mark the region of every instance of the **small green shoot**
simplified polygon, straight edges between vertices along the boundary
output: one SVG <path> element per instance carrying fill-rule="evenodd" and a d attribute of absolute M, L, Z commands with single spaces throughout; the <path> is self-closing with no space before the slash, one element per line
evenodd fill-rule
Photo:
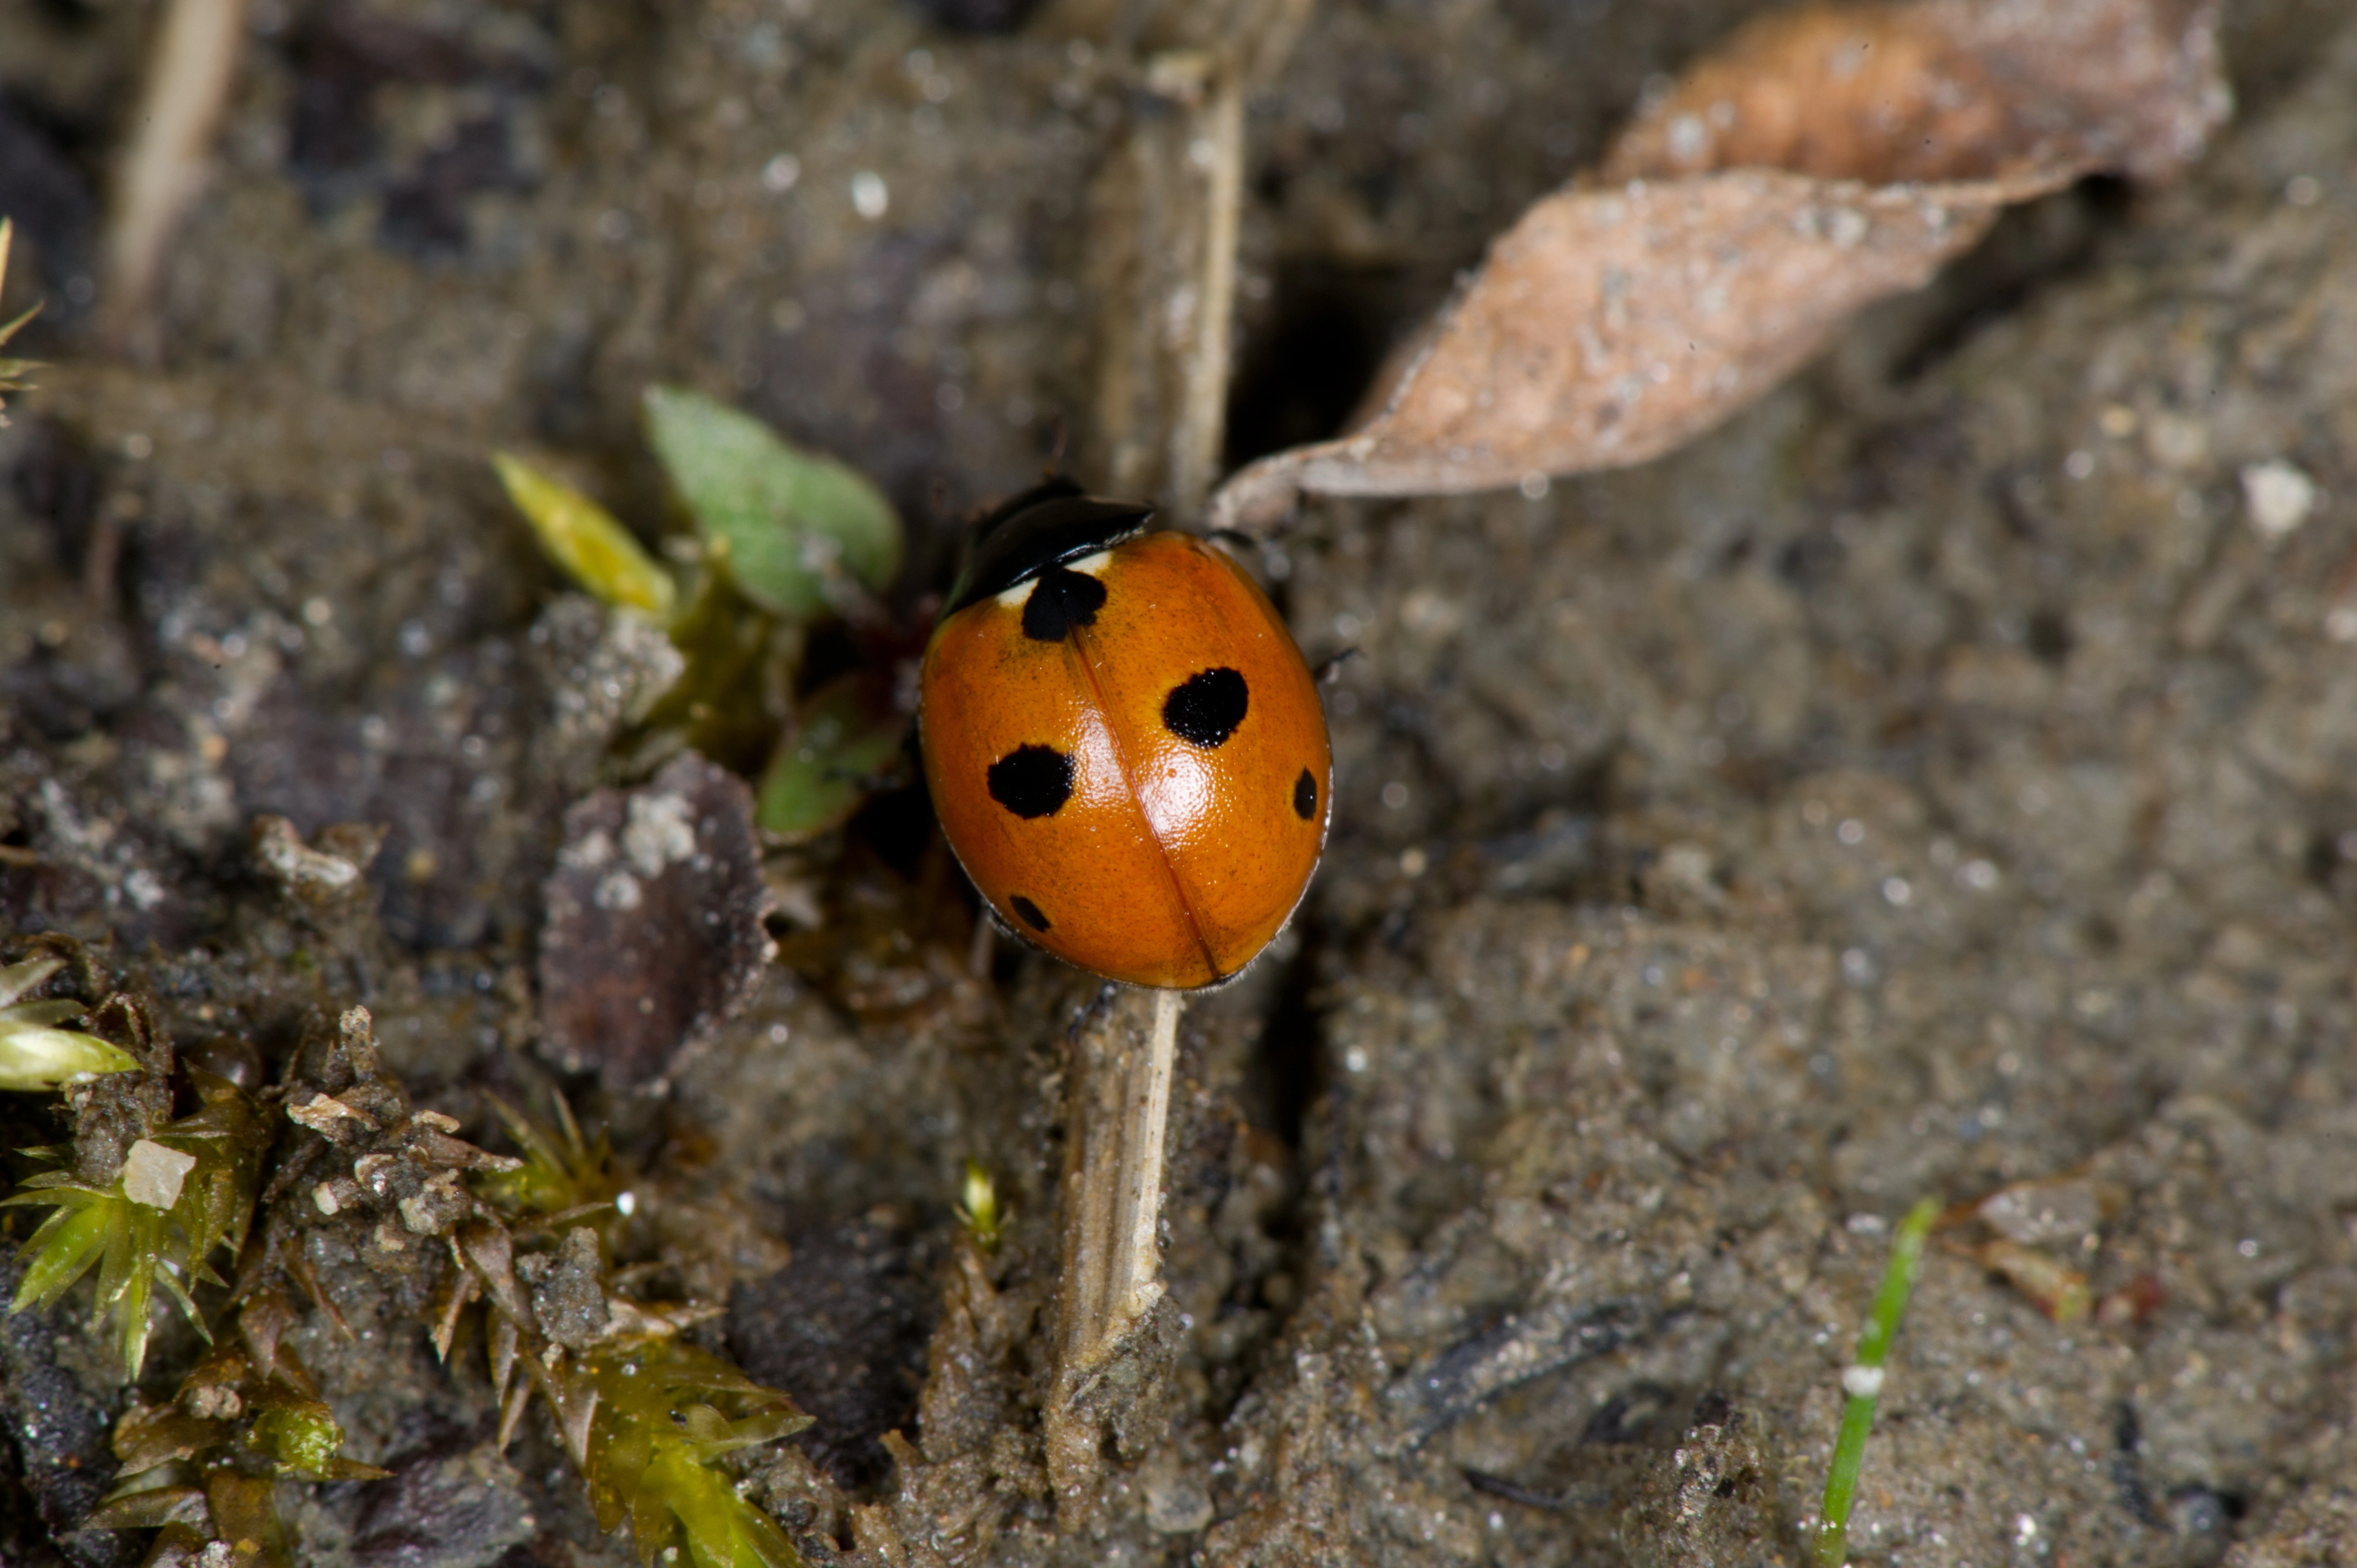
<path fill-rule="evenodd" d="M 95 1264 L 100 1271 L 92 1328 L 113 1317 L 126 1378 L 136 1379 L 144 1363 L 154 1289 L 160 1285 L 210 1343 L 210 1335 L 188 1292 L 194 1283 L 224 1283 L 209 1261 L 217 1247 L 237 1255 L 253 1218 L 262 1155 L 271 1141 L 250 1101 L 235 1085 L 208 1074 L 196 1074 L 201 1109 L 133 1143 L 114 1180 L 99 1186 L 65 1170 L 35 1175 L 0 1206 L 51 1206 L 53 1210 L 21 1250 L 28 1263 L 10 1312 L 45 1306 L 63 1294 Z M 59 1157 L 64 1151 L 27 1151 Z"/>
<path fill-rule="evenodd" d="M 995 1251 L 1003 1240 L 1007 1215 L 1001 1208 L 991 1174 L 975 1159 L 969 1157 L 965 1162 L 957 1217 L 969 1231 L 978 1248 L 985 1252 Z"/>
<path fill-rule="evenodd" d="M 24 378 L 39 365 L 37 361 L 0 358 L 0 394 L 28 390 L 30 383 Z M 13 221 L 0 218 L 0 285 L 5 284 L 13 233 Z M 37 304 L 8 322 L 0 325 L 0 348 L 4 346 L 40 308 Z M 0 428 L 5 428 L 9 422 L 5 413 L 5 396 L 0 396 Z"/>
<path fill-rule="evenodd" d="M 553 1128 L 514 1109 L 495 1095 L 487 1097 L 510 1137 L 523 1153 L 523 1165 L 511 1171 L 479 1174 L 476 1189 L 485 1200 L 511 1214 L 559 1219 L 580 1218 L 613 1204 L 622 1187 L 609 1169 L 609 1146 L 603 1132 L 593 1141 L 587 1139 L 562 1093 L 551 1093 L 558 1124 Z"/>
<path fill-rule="evenodd" d="M 1814 1546 L 1813 1560 L 1818 1568 L 1842 1568 L 1846 1560 L 1846 1529 L 1857 1492 L 1864 1450 L 1879 1398 L 1887 1358 L 1921 1269 L 1925 1240 L 1941 1209 L 1935 1199 L 1920 1200 L 1900 1222 L 1894 1238 L 1892 1252 L 1859 1338 L 1854 1364 L 1845 1370 L 1843 1380 L 1847 1397 L 1827 1480 Z"/>
<path fill-rule="evenodd" d="M 77 1075 L 122 1072 L 137 1067 L 135 1059 L 119 1047 L 92 1035 L 56 1027 L 65 1020 L 89 1011 L 82 1004 L 69 1000 L 22 1002 L 16 1000 L 65 967 L 62 958 L 31 959 L 0 970 L 0 1090 L 54 1090 Z M 0 267 L 5 267 L 5 224 L 0 224 Z M 5 375 L 5 362 L 0 362 L 0 375 Z"/>
<path fill-rule="evenodd" d="M 506 452 L 495 452 L 491 459 L 511 500 L 530 522 L 545 553 L 580 586 L 608 605 L 637 610 L 667 624 L 674 615 L 679 593 L 672 575 L 652 559 L 621 523 L 593 499 Z"/>
<path fill-rule="evenodd" d="M 794 448 L 755 417 L 685 389 L 656 386 L 644 394 L 648 436 L 711 551 L 749 600 L 774 614 L 802 620 L 839 604 L 845 581 L 874 592 L 887 585 L 899 568 L 902 551 L 901 522 L 889 502 L 871 482 L 840 462 Z"/>
<path fill-rule="evenodd" d="M 854 672 L 829 683 L 801 703 L 794 725 L 775 753 L 759 788 L 758 818 L 760 828 L 787 838 L 804 838 L 840 825 L 856 812 L 871 790 L 869 780 L 891 765 L 908 732 L 908 720 L 893 707 L 887 681 Z"/>
<path fill-rule="evenodd" d="M 597 1520 L 608 1532 L 628 1521 L 642 1564 L 686 1561 L 700 1568 L 799 1568 L 800 1557 L 779 1525 L 737 1493 L 729 1477 L 714 1463 L 729 1453 L 787 1436 L 810 1423 L 783 1395 L 753 1383 L 720 1358 L 676 1338 L 663 1337 L 591 1353 L 583 1369 L 595 1391 L 596 1403 L 582 1463 Z"/>

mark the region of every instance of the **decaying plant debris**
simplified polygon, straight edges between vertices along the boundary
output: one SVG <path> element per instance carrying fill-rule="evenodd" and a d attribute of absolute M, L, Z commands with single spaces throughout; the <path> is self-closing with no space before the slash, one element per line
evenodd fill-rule
<path fill-rule="evenodd" d="M 1765 18 L 1695 68 L 1618 138 L 1594 175 L 1536 204 L 1504 234 L 1400 376 L 1380 413 L 1345 438 L 1267 457 L 1224 484 L 1211 513 L 1222 526 L 1266 528 L 1286 517 L 1299 494 L 1414 495 L 1486 489 L 1655 458 L 1751 403 L 1815 355 L 1863 306 L 1917 285 L 1982 237 L 2001 209 L 2103 170 L 2163 179 L 2200 155 L 2228 105 L 2215 44 L 2217 5 L 2169 0 L 2073 0 L 2054 5 L 1945 4 L 1806 8 Z"/>
<path fill-rule="evenodd" d="M 1200 317 L 1091 295 L 1097 226 L 1142 177 L 1188 236 L 1128 275 L 1160 303 L 1198 284 L 1231 146 L 1243 364 L 1321 287 L 1408 326 L 1502 223 L 1584 167 L 1713 168 L 1784 148 L 1792 61 L 1825 59 L 1808 18 L 1738 31 L 1749 8 L 1329 5 L 1273 27 L 1284 72 L 1239 101 L 1200 90 L 1235 60 L 1150 7 L 1044 5 L 1016 36 L 977 6 L 261 5 L 208 196 L 156 295 L 152 372 L 86 357 L 87 303 L 68 288 L 93 253 L 62 196 L 26 212 L 48 304 L 10 350 L 49 363 L 10 402 L 0 485 L 0 969 L 90 945 L 86 964 L 48 970 L 29 1027 L 77 1029 L 56 1013 L 138 995 L 178 1059 L 241 1087 L 274 1140 L 250 1243 L 153 1322 L 135 1388 L 86 1294 L 0 1323 L 0 1550 L 12 1563 L 205 1559 L 485 1568 L 634 1561 L 641 1548 L 748 1561 L 1219 1564 L 1792 1561 L 1821 1493 L 1843 1359 L 1895 1219 L 1925 1196 L 1953 1204 L 1893 1360 L 1850 1539 L 1859 1560 L 2206 1563 L 2349 1556 L 2352 36 L 2287 4 L 2219 24 L 2251 118 L 2212 124 L 2210 21 L 2176 10 L 2081 62 L 2215 144 L 2179 192 L 2067 192 L 1996 223 L 1993 244 L 1907 317 L 1867 321 L 1876 397 L 1805 378 L 1663 463 L 1433 502 L 1311 495 L 1263 559 L 1313 658 L 1355 645 L 1332 686 L 1340 825 L 1296 935 L 1180 1032 L 1171 1102 L 1160 1299 L 1098 1377 L 1058 1388 L 1071 1065 L 1112 1040 L 1095 985 L 980 940 L 922 810 L 813 753 L 797 785 L 810 831 L 742 841 L 743 791 L 651 706 L 684 662 L 673 622 L 564 593 L 499 492 L 491 448 L 527 451 L 692 584 L 706 542 L 644 454 L 641 388 L 697 384 L 882 485 L 908 524 L 909 575 L 747 631 L 748 665 L 795 677 L 715 740 L 735 778 L 796 756 L 847 666 L 856 731 L 897 701 L 888 677 L 955 530 L 943 513 L 1037 472 L 1061 417 L 1070 454 L 1125 428 L 1098 392 L 1125 362 L 1142 481 L 1182 496 L 1201 482 L 1204 394 L 1173 349 Z M 731 937 L 642 1033 L 549 1029 L 552 900 L 579 902 L 574 984 L 640 939 L 604 877 L 629 863 L 633 801 L 665 892 L 713 883 Z M 132 60 L 137 6 L 0 52 L 0 144 L 73 170 L 37 127 L 106 125 L 89 38 Z M 1883 13 L 1875 52 L 1954 81 L 2085 80 L 2060 44 L 1968 70 Z M 1646 188 L 1952 179 L 1944 166 L 1645 174 Z M 2142 177 L 2189 150 L 2066 116 L 2034 132 Z M 195 1073 L 105 1117 L 169 1154 Z M 10 1147 L 81 1130 L 38 1094 L 6 1096 Z M 1988 41 L 2029 7 L 1914 14 Z"/>

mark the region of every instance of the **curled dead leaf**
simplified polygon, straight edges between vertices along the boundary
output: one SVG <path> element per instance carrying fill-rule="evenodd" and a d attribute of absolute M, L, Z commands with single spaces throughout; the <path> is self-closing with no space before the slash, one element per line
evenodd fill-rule
<path fill-rule="evenodd" d="M 1499 239 L 1372 419 L 1351 435 L 1273 455 L 1234 474 L 1210 503 L 1212 527 L 1264 531 L 1289 514 L 1302 494 L 1402 495 L 1464 492 L 1646 460 L 1673 449 L 1750 403 L 1818 352 L 1863 306 L 1919 285 L 1982 234 L 1999 210 L 2104 168 L 2158 177 L 2194 157 L 2228 104 L 2216 51 L 2214 0 L 1935 0 L 1921 5 L 1809 9 L 1749 27 L 1637 120 L 1594 178 L 1540 200 Z"/>
<path fill-rule="evenodd" d="M 1934 0 L 1911 5 L 1813 5 L 1770 15 L 1745 26 L 1625 127 L 1596 173 L 1602 183 L 1687 177 L 1737 167 L 1770 167 L 1830 179 L 1880 183 L 1990 180 L 2106 167 L 2147 179 L 2166 177 L 2196 157 L 2229 107 L 2216 48 L 2216 0 Z"/>

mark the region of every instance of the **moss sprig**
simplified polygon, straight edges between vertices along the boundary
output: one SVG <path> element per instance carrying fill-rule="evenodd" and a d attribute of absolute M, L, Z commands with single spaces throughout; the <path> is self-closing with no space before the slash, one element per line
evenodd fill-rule
<path fill-rule="evenodd" d="M 38 1309 L 59 1299 L 95 1266 L 100 1273 L 91 1322 L 95 1333 L 111 1322 L 126 1379 L 136 1380 L 145 1363 L 153 1296 L 159 1286 L 209 1343 L 211 1334 L 191 1295 L 193 1285 L 226 1283 L 212 1266 L 212 1254 L 225 1247 L 234 1258 L 252 1222 L 263 1157 L 271 1141 L 256 1107 L 233 1082 L 197 1070 L 189 1075 L 202 1104 L 188 1117 L 158 1124 L 130 1143 L 112 1180 L 93 1180 L 75 1167 L 29 1176 L 0 1207 L 42 1206 L 53 1208 L 22 1249 L 27 1265 L 10 1311 Z M 68 1160 L 71 1151 L 54 1147 L 24 1152 L 51 1161 Z"/>
<path fill-rule="evenodd" d="M 172 1402 L 162 1405 L 135 1404 L 116 1424 L 112 1444 L 121 1466 L 115 1486 L 86 1522 L 89 1529 L 161 1529 L 149 1562 L 172 1562 L 171 1552 L 223 1542 L 235 1561 L 261 1568 L 286 1568 L 292 1562 L 288 1535 L 277 1513 L 274 1496 L 276 1480 L 340 1481 L 384 1478 L 390 1472 L 343 1456 L 344 1431 L 284 1336 L 297 1317 L 285 1294 L 273 1287 L 249 1299 L 238 1313 L 236 1337 L 227 1337 L 184 1379 Z"/>
<path fill-rule="evenodd" d="M 479 1176 L 475 1190 L 496 1208 L 511 1215 L 540 1217 L 544 1223 L 559 1226 L 588 1218 L 613 1206 L 623 1187 L 611 1169 L 608 1141 L 601 1131 L 595 1139 L 587 1138 L 563 1095 L 551 1094 L 556 1122 L 552 1128 L 525 1114 L 495 1095 L 487 1096 L 504 1130 L 523 1153 L 519 1168 Z"/>
<path fill-rule="evenodd" d="M 627 1521 L 643 1563 L 675 1560 L 679 1550 L 698 1568 L 789 1568 L 802 1560 L 775 1521 L 736 1493 L 731 1477 L 716 1463 L 726 1455 L 790 1435 L 810 1423 L 783 1394 L 756 1385 L 719 1357 L 678 1338 L 660 1336 L 601 1347 L 584 1356 L 568 1384 L 569 1402 L 596 1402 L 576 1459 L 582 1469 L 599 1526 L 610 1532 Z"/>
<path fill-rule="evenodd" d="M 629 1527 L 642 1563 L 689 1562 L 697 1568 L 799 1568 L 801 1558 L 777 1522 L 739 1495 L 721 1461 L 732 1454 L 790 1435 L 810 1423 L 785 1394 L 756 1384 L 725 1359 L 679 1337 L 680 1331 L 718 1311 L 697 1303 L 651 1305 L 621 1295 L 594 1218 L 609 1211 L 619 1186 L 608 1169 L 604 1140 L 588 1141 L 560 1101 L 557 1128 L 543 1125 L 502 1104 L 497 1108 L 525 1155 L 522 1169 L 479 1178 L 476 1190 L 519 1227 L 558 1235 L 554 1250 L 519 1253 L 507 1222 L 462 1226 L 454 1245 L 467 1284 L 448 1301 L 436 1343 L 447 1355 L 460 1307 L 479 1296 L 487 1305 L 489 1354 L 504 1444 L 537 1396 L 582 1475 L 600 1529 Z"/>
<path fill-rule="evenodd" d="M 977 1160 L 969 1156 L 964 1163 L 960 1198 L 953 1211 L 983 1253 L 996 1252 L 1002 1241 L 1011 1213 L 1002 1206 L 992 1174 Z"/>

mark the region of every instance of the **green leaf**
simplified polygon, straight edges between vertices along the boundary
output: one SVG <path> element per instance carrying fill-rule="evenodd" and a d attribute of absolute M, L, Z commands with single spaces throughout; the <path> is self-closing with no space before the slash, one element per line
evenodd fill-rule
<path fill-rule="evenodd" d="M 85 1074 L 107 1074 L 129 1070 L 138 1066 L 135 1058 L 113 1044 L 88 1034 L 46 1026 L 33 1020 L 43 1013 L 54 1014 L 61 1005 L 69 1015 L 83 1011 L 78 1004 L 27 1004 L 0 1014 L 0 1090 L 54 1090 L 70 1079 Z"/>
<path fill-rule="evenodd" d="M 655 386 L 645 392 L 644 406 L 650 440 L 705 538 L 747 597 L 775 614 L 810 618 L 838 600 L 829 586 L 847 579 L 877 591 L 887 585 L 899 568 L 902 551 L 901 523 L 888 501 L 875 486 L 844 464 L 794 448 L 757 419 L 689 390 Z"/>
<path fill-rule="evenodd" d="M 761 780 L 757 816 L 761 828 L 789 837 L 806 837 L 839 825 L 855 812 L 868 794 L 866 780 L 890 764 L 903 743 L 908 721 L 891 706 L 888 683 L 872 675 L 851 673 L 828 684 L 804 701 Z"/>
<path fill-rule="evenodd" d="M 632 608 L 668 622 L 675 607 L 676 587 L 672 575 L 646 553 L 628 530 L 594 500 L 504 451 L 493 453 L 492 461 L 511 499 L 528 520 L 546 553 L 583 588 L 608 604 Z"/>
<path fill-rule="evenodd" d="M 81 1003 L 67 1000 L 25 1002 L 16 1000 L 64 967 L 61 959 L 28 960 L 0 970 L 0 1090 L 52 1090 L 77 1075 L 125 1071 L 138 1065 L 127 1052 L 93 1036 L 53 1026 L 88 1010 Z"/>

